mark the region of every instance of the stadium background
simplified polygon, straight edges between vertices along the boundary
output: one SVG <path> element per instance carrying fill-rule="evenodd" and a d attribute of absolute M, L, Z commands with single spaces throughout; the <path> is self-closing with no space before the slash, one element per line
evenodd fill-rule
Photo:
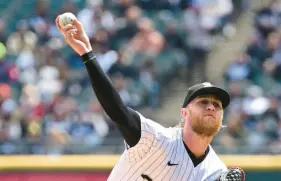
<path fill-rule="evenodd" d="M 82 22 L 91 40 L 93 48 L 104 71 L 108 74 L 118 90 L 124 102 L 135 109 L 167 126 L 174 126 L 179 120 L 179 108 L 187 87 L 196 82 L 211 81 L 224 87 L 230 91 L 233 103 L 227 109 L 224 122 L 228 127 L 215 138 L 212 144 L 228 166 L 240 166 L 246 170 L 248 180 L 281 180 L 281 112 L 280 101 L 281 89 L 280 42 L 281 6 L 279 1 L 259 0 L 141 0 L 32 0 L 26 1 L 18 0 L 0 1 L 0 177 L 0 181 L 66 180 L 70 181 L 105 180 L 113 165 L 124 148 L 122 139 L 117 129 L 104 113 L 93 92 L 85 70 L 78 56 L 65 44 L 54 23 L 54 19 L 58 14 L 69 11 L 74 13 Z"/>

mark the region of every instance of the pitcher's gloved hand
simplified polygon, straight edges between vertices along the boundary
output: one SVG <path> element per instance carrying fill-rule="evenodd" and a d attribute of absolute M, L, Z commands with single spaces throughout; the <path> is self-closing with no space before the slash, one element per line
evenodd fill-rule
<path fill-rule="evenodd" d="M 244 181 L 245 179 L 245 173 L 241 168 L 237 167 L 233 168 L 229 168 L 227 171 L 223 172 L 217 180 L 218 181 Z"/>

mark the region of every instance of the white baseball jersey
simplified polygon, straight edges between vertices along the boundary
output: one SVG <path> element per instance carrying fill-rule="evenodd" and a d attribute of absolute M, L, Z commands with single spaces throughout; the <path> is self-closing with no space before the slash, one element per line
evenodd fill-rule
<path fill-rule="evenodd" d="M 126 148 L 120 159 L 113 169 L 107 181 L 213 181 L 217 179 L 220 173 L 227 170 L 226 166 L 220 159 L 211 147 L 208 154 L 202 162 L 195 167 L 184 145 L 182 138 L 182 128 L 166 128 L 155 122 L 140 115 L 141 123 L 141 137 L 136 146 L 130 148 L 125 142 Z"/>

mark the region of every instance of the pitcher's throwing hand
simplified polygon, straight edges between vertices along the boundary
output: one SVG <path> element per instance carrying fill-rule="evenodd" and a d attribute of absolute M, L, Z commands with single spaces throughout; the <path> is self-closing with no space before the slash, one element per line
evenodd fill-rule
<path fill-rule="evenodd" d="M 88 37 L 83 28 L 81 23 L 77 20 L 77 18 L 74 19 L 73 24 L 67 24 L 66 26 L 62 27 L 60 25 L 59 20 L 60 16 L 59 15 L 56 19 L 56 25 L 57 27 L 64 37 L 65 41 L 71 46 L 71 48 L 81 56 L 84 54 L 89 52 L 92 51 L 91 45 Z"/>

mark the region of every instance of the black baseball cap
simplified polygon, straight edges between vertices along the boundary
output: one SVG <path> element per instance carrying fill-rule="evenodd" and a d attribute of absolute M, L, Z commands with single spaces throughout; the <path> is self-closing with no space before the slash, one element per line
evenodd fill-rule
<path fill-rule="evenodd" d="M 203 82 L 205 83 L 201 83 L 194 85 L 188 89 L 188 91 L 183 104 L 182 106 L 183 108 L 187 106 L 193 99 L 199 96 L 211 94 L 216 96 L 221 100 L 223 108 L 226 108 L 230 102 L 230 96 L 227 91 L 223 89 L 213 85 L 209 82 Z"/>

